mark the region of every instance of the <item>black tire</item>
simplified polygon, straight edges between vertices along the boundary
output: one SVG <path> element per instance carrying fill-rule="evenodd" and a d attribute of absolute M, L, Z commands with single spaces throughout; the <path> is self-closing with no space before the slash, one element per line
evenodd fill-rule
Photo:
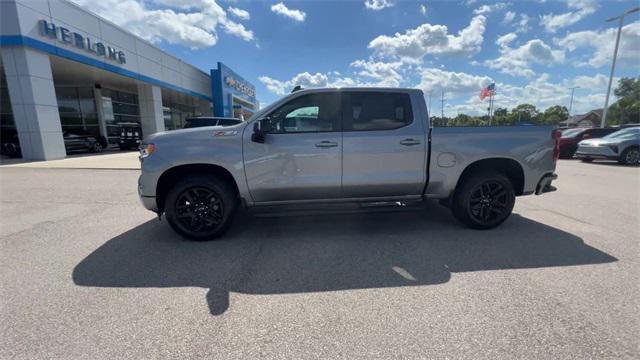
<path fill-rule="evenodd" d="M 506 220 L 510 215 L 513 209 L 515 202 L 515 192 L 511 181 L 506 177 L 499 173 L 480 172 L 467 176 L 456 190 L 451 203 L 451 209 L 454 216 L 460 221 L 468 227 L 475 229 L 488 229 L 496 227 Z"/>
<path fill-rule="evenodd" d="M 92 146 L 91 152 L 92 151 L 95 153 L 101 153 L 103 150 L 104 149 L 102 145 L 99 141 L 95 141 Z"/>
<path fill-rule="evenodd" d="M 563 147 L 565 148 L 561 148 L 559 157 L 562 159 L 572 159 L 577 149 L 578 148 L 568 147 Z"/>
<path fill-rule="evenodd" d="M 226 232 L 232 223 L 237 207 L 238 201 L 234 189 L 227 183 L 216 178 L 202 175 L 191 175 L 181 180 L 168 192 L 165 202 L 165 212 L 167 220 L 173 229 L 181 235 L 189 239 L 199 241 L 206 241 L 218 238 Z"/>
<path fill-rule="evenodd" d="M 633 146 L 635 147 L 630 147 L 624 150 L 620 156 L 619 160 L 617 161 L 621 164 L 628 165 L 636 165 L 640 164 L 640 148 Z"/>
<path fill-rule="evenodd" d="M 581 162 L 588 163 L 594 162 L 593 161 L 593 159 L 591 158 L 583 158 L 582 157 Z"/>

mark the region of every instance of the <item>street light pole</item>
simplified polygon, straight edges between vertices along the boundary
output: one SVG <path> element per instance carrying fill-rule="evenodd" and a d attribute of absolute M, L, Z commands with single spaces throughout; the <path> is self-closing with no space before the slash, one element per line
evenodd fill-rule
<path fill-rule="evenodd" d="M 605 127 L 606 123 L 610 93 L 614 75 L 617 56 L 621 34 L 622 29 L 625 16 L 635 12 L 640 11 L 640 7 L 636 7 L 628 10 L 620 16 L 611 18 L 606 20 L 606 22 L 610 22 L 615 20 L 619 20 L 619 25 L 615 43 L 614 52 L 611 69 L 610 77 L 606 94 L 605 103 L 603 111 L 603 116 L 601 122 L 601 127 Z"/>
<path fill-rule="evenodd" d="M 570 88 L 571 92 L 570 104 L 568 112 L 569 119 L 571 117 L 572 109 L 572 105 L 574 97 L 574 93 L 575 89 L 580 88 L 579 86 L 575 86 Z"/>

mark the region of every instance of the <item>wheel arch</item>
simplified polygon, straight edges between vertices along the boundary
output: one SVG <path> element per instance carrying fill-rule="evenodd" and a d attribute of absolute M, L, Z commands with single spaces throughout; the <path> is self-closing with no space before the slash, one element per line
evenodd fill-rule
<path fill-rule="evenodd" d="M 159 214 L 164 211 L 166 197 L 169 191 L 179 180 L 191 175 L 203 175 L 215 177 L 222 180 L 231 185 L 237 195 L 239 191 L 237 183 L 230 171 L 223 167 L 218 165 L 201 163 L 195 163 L 193 164 L 185 164 L 176 166 L 168 169 L 162 173 L 158 180 L 156 188 L 156 201 Z"/>
<path fill-rule="evenodd" d="M 467 177 L 475 173 L 483 171 L 495 171 L 507 177 L 511 182 L 514 188 L 516 196 L 522 195 L 524 191 L 525 179 L 523 166 L 517 161 L 510 158 L 485 158 L 473 162 L 467 165 L 459 177 L 453 192 L 455 192 Z"/>

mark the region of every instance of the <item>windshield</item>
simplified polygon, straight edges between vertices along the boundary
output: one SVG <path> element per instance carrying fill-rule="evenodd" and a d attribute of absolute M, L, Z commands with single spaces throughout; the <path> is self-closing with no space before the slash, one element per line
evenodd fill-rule
<path fill-rule="evenodd" d="M 573 129 L 569 129 L 565 130 L 561 133 L 561 137 L 564 138 L 570 138 L 575 136 L 581 132 L 585 130 L 586 129 L 579 128 L 575 128 Z"/>
<path fill-rule="evenodd" d="M 603 137 L 603 139 L 627 138 L 628 138 L 640 135 L 640 127 L 635 127 L 633 128 L 629 128 L 620 130 L 610 134 Z"/>

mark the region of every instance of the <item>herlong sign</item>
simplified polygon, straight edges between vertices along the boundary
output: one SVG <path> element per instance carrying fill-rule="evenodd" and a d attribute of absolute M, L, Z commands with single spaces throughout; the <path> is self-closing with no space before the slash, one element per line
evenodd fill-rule
<path fill-rule="evenodd" d="M 126 58 L 124 52 L 109 46 L 105 46 L 102 42 L 95 42 L 90 38 L 69 30 L 69 29 L 50 23 L 45 20 L 40 20 L 40 31 L 42 35 L 76 47 L 97 55 L 122 64 L 126 64 Z"/>

